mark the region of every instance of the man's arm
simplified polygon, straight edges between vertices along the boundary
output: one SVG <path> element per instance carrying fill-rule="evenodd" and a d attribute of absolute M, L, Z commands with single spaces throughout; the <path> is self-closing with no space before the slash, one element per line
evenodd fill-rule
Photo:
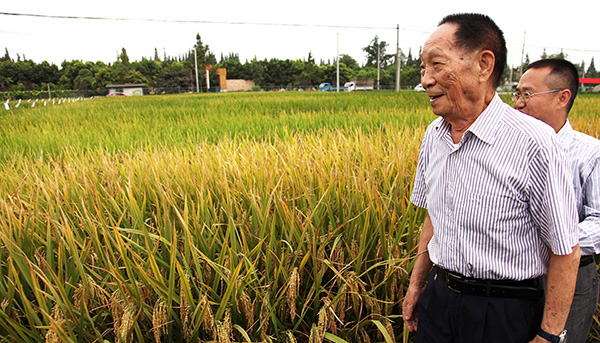
<path fill-rule="evenodd" d="M 579 214 L 584 216 L 579 225 L 580 246 L 582 255 L 589 255 L 600 254 L 600 157 L 590 162 L 588 167 L 591 171 L 588 175 L 580 174 L 580 177 L 585 179 L 582 185 L 583 204 L 583 213 Z"/>
<path fill-rule="evenodd" d="M 541 327 L 544 331 L 555 335 L 559 335 L 563 331 L 570 308 L 573 297 L 580 258 L 580 249 L 578 244 L 573 249 L 572 253 L 568 255 L 555 255 L 550 250 L 550 259 L 547 277 L 544 314 Z M 538 335 L 532 342 L 548 343 Z"/>
<path fill-rule="evenodd" d="M 420 237 L 417 257 L 411 275 L 409 287 L 404 299 L 402 307 L 403 311 L 402 313 L 404 322 L 405 322 L 410 332 L 415 332 L 417 329 L 418 320 L 417 305 L 420 297 L 425 287 L 429 273 L 432 267 L 432 263 L 429 256 L 428 245 L 433 235 L 433 231 L 434 229 L 430 218 L 428 214 L 425 220 Z"/>

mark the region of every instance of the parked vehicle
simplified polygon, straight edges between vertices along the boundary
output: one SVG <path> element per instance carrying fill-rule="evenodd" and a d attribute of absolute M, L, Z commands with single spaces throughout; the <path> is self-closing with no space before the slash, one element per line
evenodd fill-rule
<path fill-rule="evenodd" d="M 114 97 L 127 96 L 122 92 L 113 92 L 106 95 L 109 97 Z"/>

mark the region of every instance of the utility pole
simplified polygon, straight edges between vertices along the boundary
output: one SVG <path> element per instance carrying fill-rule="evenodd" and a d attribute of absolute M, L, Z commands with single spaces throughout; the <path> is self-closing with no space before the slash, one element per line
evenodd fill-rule
<path fill-rule="evenodd" d="M 582 71 L 581 76 L 582 74 L 581 78 L 585 78 L 585 65 L 583 60 L 582 62 Z M 580 88 L 581 86 L 581 90 L 584 90 L 584 83 L 581 83 Z"/>
<path fill-rule="evenodd" d="M 195 62 L 195 67 L 196 85 L 197 90 L 198 94 L 200 92 L 199 85 L 198 67 L 197 58 L 197 48 L 194 48 Z"/>
<path fill-rule="evenodd" d="M 207 93 L 209 92 L 210 88 L 209 71 L 211 68 L 210 64 L 209 66 L 206 67 L 206 79 Z"/>
<path fill-rule="evenodd" d="M 524 54 L 525 44 L 526 32 L 524 32 L 524 36 L 523 43 L 521 59 L 520 72 L 519 79 L 523 74 L 523 64 Z"/>
<path fill-rule="evenodd" d="M 511 92 L 512 92 L 513 80 L 513 68 L 511 67 L 509 67 L 510 72 L 509 77 L 509 89 L 507 89 Z"/>
<path fill-rule="evenodd" d="M 380 90 L 380 44 L 378 39 L 377 44 L 377 90 Z"/>
<path fill-rule="evenodd" d="M 400 58 L 399 37 L 399 24 L 397 24 L 397 44 L 396 65 L 396 92 L 400 92 L 401 74 L 401 62 Z"/>
<path fill-rule="evenodd" d="M 337 69 L 336 76 L 337 74 L 336 85 L 336 92 L 339 92 L 340 84 L 340 71 L 339 66 L 340 68 L 339 61 L 339 33 L 337 33 L 337 54 L 336 58 L 337 62 Z"/>

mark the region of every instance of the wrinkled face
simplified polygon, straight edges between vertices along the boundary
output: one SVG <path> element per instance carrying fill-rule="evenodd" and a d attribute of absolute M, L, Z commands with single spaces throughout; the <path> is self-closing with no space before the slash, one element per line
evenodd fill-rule
<path fill-rule="evenodd" d="M 527 103 L 520 99 L 515 102 L 514 107 L 520 111 L 533 117 L 552 125 L 555 115 L 555 99 L 559 96 L 555 93 L 545 93 L 532 96 Z M 534 69 L 530 69 L 524 73 L 519 82 L 516 92 L 521 94 L 526 93 L 532 94 L 549 91 L 551 90 L 545 82 L 546 78 L 551 71 L 551 68 L 538 68 Z"/>
<path fill-rule="evenodd" d="M 475 65 L 474 61 L 476 53 L 466 51 L 462 48 L 455 45 L 454 40 L 454 34 L 457 28 L 457 24 L 447 23 L 438 27 L 425 43 L 422 51 L 421 82 L 430 98 L 430 103 L 435 114 L 444 117 L 449 116 L 463 116 L 472 104 L 483 96 L 483 90 L 474 69 Z"/>

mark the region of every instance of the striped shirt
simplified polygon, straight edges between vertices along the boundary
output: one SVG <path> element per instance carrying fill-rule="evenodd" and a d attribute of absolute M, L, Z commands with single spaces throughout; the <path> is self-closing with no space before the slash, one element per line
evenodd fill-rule
<path fill-rule="evenodd" d="M 576 211 L 569 165 L 566 155 L 559 145 L 557 136 L 549 126 L 510 107 L 496 94 L 492 101 L 465 133 L 458 145 L 452 142 L 449 123 L 442 118 L 437 119 L 427 128 L 421 148 L 411 201 L 417 206 L 427 208 L 433 225 L 434 233 L 428 246 L 431 261 L 441 267 L 469 277 L 494 280 L 521 280 L 537 277 L 546 273 L 549 256 L 548 247 L 557 255 L 570 254 L 578 241 Z"/>
<path fill-rule="evenodd" d="M 600 140 L 580 132 L 573 130 L 568 119 L 566 123 L 558 133 L 559 140 L 567 151 L 572 163 L 573 173 L 573 180 L 575 196 L 579 218 L 579 239 L 582 255 L 587 255 L 600 254 Z"/>

